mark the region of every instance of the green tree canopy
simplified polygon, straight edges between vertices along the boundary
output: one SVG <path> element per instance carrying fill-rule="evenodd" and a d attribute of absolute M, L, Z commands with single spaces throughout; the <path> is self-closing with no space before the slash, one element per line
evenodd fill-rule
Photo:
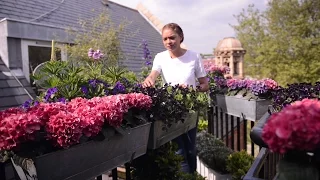
<path fill-rule="evenodd" d="M 273 0 L 268 3 L 266 10 L 262 12 L 255 8 L 254 5 L 250 5 L 247 9 L 242 11 L 240 14 L 235 16 L 239 24 L 232 26 L 237 34 L 237 38 L 241 41 L 243 46 L 247 51 L 245 58 L 245 73 L 250 76 L 258 78 L 263 78 L 268 77 L 274 79 L 284 86 L 289 83 L 304 82 L 315 82 L 320 80 L 320 0 Z"/>

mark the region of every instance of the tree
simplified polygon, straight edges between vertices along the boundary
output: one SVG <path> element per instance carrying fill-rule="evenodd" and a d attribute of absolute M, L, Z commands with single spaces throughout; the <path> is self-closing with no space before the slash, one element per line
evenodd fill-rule
<path fill-rule="evenodd" d="M 247 9 L 242 11 L 239 15 L 235 16 L 239 24 L 232 26 L 237 34 L 237 38 L 241 41 L 243 46 L 247 51 L 245 58 L 245 73 L 253 77 L 260 78 L 268 77 L 274 79 L 284 86 L 289 83 L 304 82 L 315 82 L 320 80 L 320 1 L 316 0 L 275 0 L 269 2 L 265 11 L 261 12 L 254 7 L 254 5 L 250 5 Z"/>

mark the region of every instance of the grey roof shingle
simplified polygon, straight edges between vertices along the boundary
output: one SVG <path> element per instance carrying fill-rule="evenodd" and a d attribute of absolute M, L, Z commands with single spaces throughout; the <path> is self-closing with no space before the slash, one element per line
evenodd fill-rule
<path fill-rule="evenodd" d="M 8 76 L 9 73 L 10 75 L 10 71 L 3 62 L 0 57 L 0 110 L 6 109 L 6 108 L 19 106 L 29 99 L 31 99 L 29 95 L 28 96 L 29 93 L 32 97 L 36 96 L 30 85 L 24 76 L 17 76 L 18 81 L 12 76 Z"/>
<path fill-rule="evenodd" d="M 113 2 L 108 1 L 108 6 L 104 5 L 100 0 L 40 0 L 20 0 L 16 1 L 8 0 L 0 0 L 0 19 L 7 17 L 25 21 L 30 21 L 38 23 L 60 27 L 71 27 L 81 29 L 78 23 L 80 19 L 89 19 L 97 16 L 104 11 L 108 12 L 112 21 L 115 25 L 119 24 L 125 19 L 131 23 L 127 27 L 124 33 L 127 32 L 135 32 L 134 37 L 129 37 L 124 41 L 121 42 L 121 47 L 127 59 L 120 61 L 124 64 L 131 70 L 135 72 L 140 72 L 142 64 L 144 63 L 142 59 L 142 50 L 139 46 L 143 39 L 148 40 L 148 47 L 153 55 L 164 50 L 162 43 L 161 36 L 156 29 L 152 27 L 149 23 L 137 10 L 126 7 Z"/>
<path fill-rule="evenodd" d="M 135 35 L 121 42 L 121 47 L 126 57 L 126 59 L 119 61 L 131 70 L 135 72 L 140 72 L 143 63 L 142 54 L 142 50 L 139 46 L 143 39 L 148 40 L 148 48 L 153 55 L 164 50 L 162 43 L 161 37 L 157 30 L 153 28 L 137 10 L 126 7 L 113 2 L 108 2 L 108 6 L 104 5 L 100 0 L 20 0 L 0 0 L 0 19 L 7 18 L 30 22 L 32 22 L 59 27 L 72 27 L 77 29 L 81 29 L 78 23 L 80 19 L 89 19 L 97 16 L 106 10 L 109 14 L 112 21 L 115 25 L 119 24 L 125 19 L 131 23 L 127 27 L 124 33 L 129 32 L 135 32 Z M 0 56 L 0 110 L 10 107 L 17 106 L 30 99 L 27 92 L 29 92 L 32 96 L 36 96 L 25 77 L 17 77 L 24 87 L 22 87 L 14 77 L 5 75 L 4 72 L 8 72 L 8 69 L 2 61 Z"/>

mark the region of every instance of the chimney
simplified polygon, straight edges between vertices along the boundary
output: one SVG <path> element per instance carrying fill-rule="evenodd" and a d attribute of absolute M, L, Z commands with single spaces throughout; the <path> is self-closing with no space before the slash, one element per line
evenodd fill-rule
<path fill-rule="evenodd" d="M 102 4 L 106 6 L 110 6 L 108 4 L 108 0 L 101 0 Z"/>

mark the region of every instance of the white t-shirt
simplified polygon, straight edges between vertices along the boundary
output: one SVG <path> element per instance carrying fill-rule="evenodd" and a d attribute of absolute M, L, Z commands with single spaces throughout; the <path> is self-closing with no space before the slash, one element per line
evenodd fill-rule
<path fill-rule="evenodd" d="M 188 85 L 192 85 L 195 89 L 196 85 L 196 81 L 198 78 L 205 77 L 206 75 L 205 69 L 204 69 L 202 61 L 201 56 L 193 51 L 187 50 L 184 55 L 181 56 L 177 58 L 171 58 L 169 51 L 164 51 L 160 53 L 157 54 L 154 59 L 152 70 L 155 70 L 162 74 L 165 83 L 171 83 L 171 85 L 181 84 Z"/>

